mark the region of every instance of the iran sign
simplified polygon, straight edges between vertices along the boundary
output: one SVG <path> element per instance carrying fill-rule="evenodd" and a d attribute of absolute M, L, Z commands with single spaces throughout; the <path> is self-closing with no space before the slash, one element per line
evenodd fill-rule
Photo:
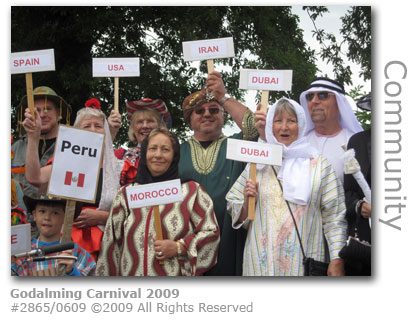
<path fill-rule="evenodd" d="M 235 56 L 233 38 L 229 37 L 230 38 L 223 38 L 206 40 L 192 41 L 183 42 L 183 53 L 185 61 L 196 61 L 213 59 L 233 57 Z"/>
<path fill-rule="evenodd" d="M 95 201 L 98 180 L 99 176 L 101 159 L 103 148 L 104 134 L 102 134 L 60 125 L 56 144 L 51 177 L 48 189 L 48 194 L 62 198 L 78 200 L 91 203 Z"/>

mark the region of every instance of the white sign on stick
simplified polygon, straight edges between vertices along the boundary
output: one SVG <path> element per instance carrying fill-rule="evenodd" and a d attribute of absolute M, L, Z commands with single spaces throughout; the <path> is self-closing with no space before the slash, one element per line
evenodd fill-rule
<path fill-rule="evenodd" d="M 245 69 L 240 69 L 240 76 L 239 89 L 255 90 L 276 91 L 291 91 L 292 85 L 292 70 L 267 70 Z"/>
<path fill-rule="evenodd" d="M 232 36 L 227 38 L 222 38 L 206 40 L 192 41 L 183 42 L 183 52 L 185 61 L 193 61 L 215 59 L 222 58 L 235 57 L 233 40 Z"/>
<path fill-rule="evenodd" d="M 11 53 L 11 64 L 10 66 L 11 74 L 28 73 L 38 72 L 45 71 L 55 71 L 54 49 L 45 49 L 47 50 L 27 51 L 25 52 Z"/>
<path fill-rule="evenodd" d="M 31 242 L 30 229 L 30 224 L 22 224 L 20 225 L 16 225 L 11 227 L 11 255 L 14 255 L 20 253 L 27 252 L 31 250 L 31 245 L 30 240 Z"/>
<path fill-rule="evenodd" d="M 93 58 L 93 77 L 135 77 L 140 76 L 140 58 Z"/>
<path fill-rule="evenodd" d="M 59 197 L 88 202 L 95 202 L 96 192 L 100 169 L 100 163 L 103 150 L 104 134 L 78 129 L 67 126 L 60 125 L 56 144 L 52 171 L 48 189 L 48 194 Z"/>
<path fill-rule="evenodd" d="M 264 143 L 260 143 L 256 142 L 233 139 L 227 139 L 227 145 L 226 158 L 229 159 L 244 162 L 261 164 L 272 165 L 282 165 L 282 146 Z"/>
<path fill-rule="evenodd" d="M 180 179 L 175 179 L 164 182 L 154 183 L 127 187 L 126 189 L 128 204 L 130 208 L 138 208 L 150 206 L 155 206 L 163 204 L 175 203 L 183 200 L 182 189 Z"/>

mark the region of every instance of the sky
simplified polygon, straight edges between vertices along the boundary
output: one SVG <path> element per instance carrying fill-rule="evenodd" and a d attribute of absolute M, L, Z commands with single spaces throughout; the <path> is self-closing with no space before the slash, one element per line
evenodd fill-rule
<path fill-rule="evenodd" d="M 340 18 L 346 14 L 350 6 L 340 5 L 332 5 L 327 6 L 330 11 L 317 18 L 316 23 L 318 29 L 325 29 L 326 32 L 333 33 L 336 37 L 339 44 L 342 40 L 342 37 L 339 32 L 342 24 Z M 305 41 L 310 48 L 316 50 L 317 53 L 320 49 L 318 41 L 313 36 L 312 30 L 314 29 L 314 26 L 306 11 L 302 10 L 302 5 L 295 5 L 292 10 L 294 14 L 298 15 L 300 19 L 299 26 L 303 31 Z M 359 77 L 359 66 L 349 61 L 345 58 L 345 63 L 351 65 L 353 85 L 346 85 L 345 89 L 347 92 L 358 85 L 358 84 L 363 86 L 363 92 L 371 92 L 371 81 L 365 81 Z M 331 65 L 323 61 L 318 57 L 316 62 L 320 71 L 316 76 L 327 75 L 332 78 L 334 75 Z M 257 104 L 255 100 L 256 91 L 250 91 L 246 94 L 245 105 L 254 111 Z M 232 126 L 226 125 L 223 131 L 225 135 L 229 136 L 240 131 L 239 127 L 235 124 L 230 125 Z"/>

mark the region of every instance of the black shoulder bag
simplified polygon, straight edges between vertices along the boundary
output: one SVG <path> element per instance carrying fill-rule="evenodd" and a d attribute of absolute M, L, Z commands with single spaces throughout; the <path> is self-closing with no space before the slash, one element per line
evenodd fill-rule
<path fill-rule="evenodd" d="M 304 272 L 304 276 L 327 276 L 327 273 L 329 264 L 324 262 L 318 261 L 306 256 L 298 229 L 297 224 L 294 217 L 290 206 L 287 200 L 283 199 L 287 202 L 286 203 L 289 210 L 294 223 L 297 235 L 300 245 L 303 257 Z M 274 167 L 272 166 L 275 175 L 283 194 L 283 189 Z M 284 194 L 283 197 L 284 198 Z"/>

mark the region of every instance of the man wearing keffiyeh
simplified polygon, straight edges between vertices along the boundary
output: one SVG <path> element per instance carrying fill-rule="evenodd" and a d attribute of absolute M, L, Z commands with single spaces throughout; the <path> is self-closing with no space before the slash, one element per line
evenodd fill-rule
<path fill-rule="evenodd" d="M 349 138 L 356 133 L 362 131 L 362 128 L 354 115 L 353 110 L 356 106 L 352 98 L 346 95 L 343 85 L 336 81 L 326 78 L 321 77 L 313 80 L 308 89 L 301 93 L 300 98 L 300 104 L 304 108 L 307 119 L 307 126 L 306 133 L 307 141 L 315 147 L 323 156 L 329 160 L 337 174 L 338 178 L 343 182 L 343 152 L 342 145 L 347 145 Z"/>

